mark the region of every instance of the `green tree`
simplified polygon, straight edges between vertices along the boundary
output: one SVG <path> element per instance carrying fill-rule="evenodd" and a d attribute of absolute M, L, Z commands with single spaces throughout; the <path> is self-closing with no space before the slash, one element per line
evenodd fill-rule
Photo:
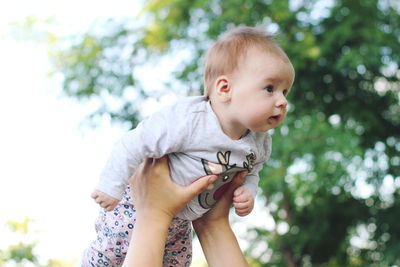
<path fill-rule="evenodd" d="M 172 90 L 189 93 L 202 91 L 202 72 L 205 52 L 211 42 L 227 29 L 235 25 L 262 26 L 276 34 L 279 43 L 291 59 L 296 71 L 296 81 L 289 97 L 290 111 L 284 125 L 273 131 L 273 152 L 262 173 L 261 185 L 263 198 L 277 225 L 285 226 L 280 230 L 250 229 L 255 235 L 249 234 L 250 247 L 246 253 L 257 259 L 262 266 L 378 266 L 399 265 L 400 241 L 399 211 L 400 205 L 400 107 L 399 103 L 400 7 L 396 0 L 334 0 L 330 1 L 244 0 L 193 0 L 151 0 L 146 2 L 138 17 L 110 20 L 101 25 L 102 31 L 89 31 L 84 34 L 53 42 L 51 53 L 55 70 L 64 74 L 63 90 L 66 95 L 80 99 L 97 99 L 99 106 L 90 118 L 109 116 L 117 121 L 130 122 L 133 128 L 140 117 L 140 104 L 144 97 L 151 96 L 155 97 Z M 158 64 L 162 58 L 180 60 L 172 73 L 170 83 L 157 92 L 145 90 L 137 71 L 145 64 Z M 108 104 L 110 98 L 118 101 L 119 106 Z M 259 252 L 260 245 L 266 242 L 268 247 Z M 129 91 L 135 92 L 133 99 L 126 96 Z"/>

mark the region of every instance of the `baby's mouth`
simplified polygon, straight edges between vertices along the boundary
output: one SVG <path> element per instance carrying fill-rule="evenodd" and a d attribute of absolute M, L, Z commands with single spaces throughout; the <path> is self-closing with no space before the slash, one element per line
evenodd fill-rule
<path fill-rule="evenodd" d="M 277 121 L 280 119 L 280 115 L 277 115 L 269 117 L 270 120 Z"/>

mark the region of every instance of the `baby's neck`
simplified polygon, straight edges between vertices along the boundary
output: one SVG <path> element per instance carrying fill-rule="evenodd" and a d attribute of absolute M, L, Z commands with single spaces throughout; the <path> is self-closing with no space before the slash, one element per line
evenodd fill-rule
<path fill-rule="evenodd" d="M 208 100 L 210 101 L 210 105 L 217 118 L 219 123 L 222 130 L 227 136 L 233 140 L 237 140 L 240 139 L 246 135 L 247 135 L 249 130 L 242 127 L 241 127 L 235 123 L 230 113 L 230 110 L 228 106 L 229 104 L 224 103 L 220 103 L 216 101 Z"/>

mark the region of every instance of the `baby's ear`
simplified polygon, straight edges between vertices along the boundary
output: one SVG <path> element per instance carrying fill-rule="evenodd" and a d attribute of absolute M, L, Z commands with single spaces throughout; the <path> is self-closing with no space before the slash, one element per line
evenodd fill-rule
<path fill-rule="evenodd" d="M 215 92 L 218 99 L 220 99 L 221 102 L 227 102 L 231 100 L 231 93 L 232 93 L 230 81 L 228 77 L 224 75 L 220 75 L 222 76 L 217 77 L 215 84 Z"/>

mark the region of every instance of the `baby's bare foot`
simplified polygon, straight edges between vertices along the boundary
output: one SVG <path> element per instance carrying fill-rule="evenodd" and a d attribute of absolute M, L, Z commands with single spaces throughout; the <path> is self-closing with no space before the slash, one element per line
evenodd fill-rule
<path fill-rule="evenodd" d="M 112 197 L 108 195 L 107 194 L 97 190 L 95 190 L 91 195 L 91 196 L 95 201 L 98 204 L 103 208 L 108 211 L 112 211 L 115 207 L 118 204 L 119 200 Z"/>

